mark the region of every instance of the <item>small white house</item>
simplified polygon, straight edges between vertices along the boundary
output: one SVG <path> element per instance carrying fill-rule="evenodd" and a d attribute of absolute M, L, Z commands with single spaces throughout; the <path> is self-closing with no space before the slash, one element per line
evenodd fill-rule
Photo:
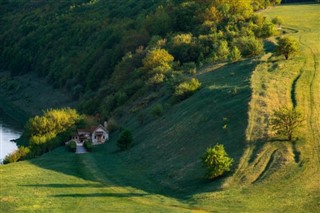
<path fill-rule="evenodd" d="M 72 135 L 71 141 L 75 141 L 78 144 L 82 144 L 85 142 L 83 141 L 90 140 L 94 146 L 95 145 L 96 145 L 104 143 L 109 139 L 109 135 L 107 130 L 106 127 L 100 124 L 96 127 L 89 129 L 78 129 L 76 133 Z"/>
<path fill-rule="evenodd" d="M 105 127 L 101 125 L 100 125 L 94 129 L 91 134 L 91 140 L 93 144 L 99 144 L 103 143 L 110 138 L 109 137 L 109 136 L 107 131 Z"/>

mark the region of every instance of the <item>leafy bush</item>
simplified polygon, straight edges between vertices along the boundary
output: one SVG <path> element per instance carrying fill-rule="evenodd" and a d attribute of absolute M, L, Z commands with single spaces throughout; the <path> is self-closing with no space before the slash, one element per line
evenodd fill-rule
<path fill-rule="evenodd" d="M 52 136 L 62 132 L 73 126 L 81 117 L 77 112 L 76 110 L 68 108 L 63 108 L 61 109 L 52 109 L 45 111 L 43 116 L 36 116 L 28 121 L 27 126 L 27 132 L 32 136 L 39 136 L 39 137 L 48 135 Z"/>
<path fill-rule="evenodd" d="M 148 79 L 148 84 L 151 85 L 157 85 L 163 83 L 165 79 L 165 75 L 161 73 L 157 73 L 155 74 Z"/>
<path fill-rule="evenodd" d="M 241 59 L 241 53 L 237 47 L 233 47 L 229 55 L 229 59 L 232 63 L 233 62 L 237 61 Z"/>
<path fill-rule="evenodd" d="M 173 37 L 169 43 L 169 51 L 174 57 L 174 58 L 182 63 L 187 62 L 193 61 L 197 61 L 197 60 L 199 56 L 199 47 L 197 43 L 197 39 L 190 33 L 186 34 L 179 34 Z"/>
<path fill-rule="evenodd" d="M 22 146 L 17 149 L 19 150 L 17 150 L 12 153 L 8 155 L 4 158 L 3 163 L 6 164 L 16 162 L 22 160 L 28 159 L 29 156 L 28 156 L 30 152 L 30 149 L 28 147 L 24 147 Z"/>
<path fill-rule="evenodd" d="M 172 63 L 174 59 L 172 55 L 168 53 L 165 49 L 156 49 L 148 52 L 146 56 L 143 60 L 143 63 L 144 69 L 149 70 L 151 70 L 160 66 L 162 67 L 171 68 L 170 63 Z"/>
<path fill-rule="evenodd" d="M 282 18 L 278 16 L 277 16 L 272 19 L 272 23 L 277 25 L 278 27 L 282 27 L 281 26 L 283 23 L 284 22 Z"/>
<path fill-rule="evenodd" d="M 280 37 L 278 41 L 277 53 L 284 56 L 286 60 L 288 60 L 290 56 L 294 55 L 295 54 L 299 51 L 299 44 L 297 40 L 293 37 Z"/>
<path fill-rule="evenodd" d="M 213 179 L 222 175 L 226 172 L 230 171 L 233 161 L 233 159 L 229 157 L 225 150 L 223 145 L 221 144 L 217 144 L 213 147 L 209 147 L 206 151 L 202 157 L 202 161 L 203 165 L 207 170 L 206 173 L 206 177 L 210 179 Z"/>
<path fill-rule="evenodd" d="M 85 147 L 87 151 L 92 152 L 93 150 L 93 145 L 91 141 L 89 140 L 85 140 L 84 143 L 84 147 Z"/>
<path fill-rule="evenodd" d="M 245 37 L 241 37 L 235 40 L 235 45 L 240 51 L 242 56 L 249 57 L 257 56 L 263 53 L 264 52 L 263 48 L 263 44 L 262 41 L 252 36 L 243 36 Z"/>
<path fill-rule="evenodd" d="M 70 141 L 68 145 L 69 150 L 72 152 L 76 152 L 77 144 L 75 141 Z"/>
<path fill-rule="evenodd" d="M 129 149 L 132 143 L 133 139 L 132 134 L 130 130 L 124 130 L 121 134 L 121 135 L 117 142 L 118 147 L 123 151 Z"/>
<path fill-rule="evenodd" d="M 153 106 L 151 110 L 151 112 L 154 116 L 159 117 L 160 117 L 164 114 L 164 110 L 162 105 L 161 104 L 157 104 Z"/>
<path fill-rule="evenodd" d="M 175 88 L 174 95 L 180 100 L 186 99 L 187 98 L 196 92 L 201 86 L 201 84 L 197 79 L 193 78 L 191 80 L 185 81 L 181 83 Z"/>

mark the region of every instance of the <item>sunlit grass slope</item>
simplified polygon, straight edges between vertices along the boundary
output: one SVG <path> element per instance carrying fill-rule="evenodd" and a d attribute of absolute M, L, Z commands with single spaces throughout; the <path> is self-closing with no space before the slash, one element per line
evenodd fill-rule
<path fill-rule="evenodd" d="M 141 126 L 135 116 L 124 125 L 133 131 L 134 143 L 130 151 L 119 153 L 115 143 L 119 134 L 113 134 L 110 142 L 96 148 L 92 154 L 74 155 L 61 148 L 29 162 L 1 166 L 1 210 L 7 212 L 19 210 L 30 211 L 123 212 L 179 212 L 202 211 L 225 212 L 318 212 L 320 208 L 319 147 L 320 111 L 319 40 L 319 15 L 320 5 L 309 4 L 307 5 L 288 5 L 266 10 L 264 14 L 273 17 L 278 15 L 284 18 L 284 29 L 291 32 L 297 32 L 291 35 L 299 39 L 302 49 L 299 55 L 287 61 L 268 53 L 259 60 L 248 60 L 232 64 L 203 68 L 197 76 L 202 83 L 202 89 L 188 99 L 165 109 L 164 116 L 150 120 Z M 281 140 L 269 131 L 268 120 L 273 110 L 285 105 L 290 106 L 296 105 L 303 113 L 306 120 L 296 136 L 298 139 L 292 143 Z M 232 172 L 225 177 L 211 182 L 203 179 L 200 157 L 206 148 L 217 143 L 222 143 L 235 162 Z"/>

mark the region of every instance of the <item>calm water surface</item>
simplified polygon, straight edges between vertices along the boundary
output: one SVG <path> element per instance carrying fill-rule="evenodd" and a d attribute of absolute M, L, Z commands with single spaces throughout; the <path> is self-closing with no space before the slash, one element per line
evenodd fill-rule
<path fill-rule="evenodd" d="M 13 120 L 2 112 L 0 107 L 0 162 L 2 162 L 2 161 L 6 155 L 16 150 L 18 148 L 17 147 L 16 143 L 11 141 L 11 140 L 19 138 L 22 133 L 22 128 L 18 125 L 16 124 L 14 120 Z"/>

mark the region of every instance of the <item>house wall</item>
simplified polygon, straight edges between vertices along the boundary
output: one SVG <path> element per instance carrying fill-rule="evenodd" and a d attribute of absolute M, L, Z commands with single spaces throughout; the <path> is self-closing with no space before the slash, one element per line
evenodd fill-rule
<path fill-rule="evenodd" d="M 99 127 L 100 128 L 98 128 L 92 133 L 92 137 L 91 139 L 93 144 L 99 143 L 98 142 L 96 138 L 95 139 L 96 135 L 96 132 L 103 132 L 104 139 L 102 141 L 103 144 L 106 140 L 110 139 L 109 138 L 108 133 L 103 129 Z"/>

